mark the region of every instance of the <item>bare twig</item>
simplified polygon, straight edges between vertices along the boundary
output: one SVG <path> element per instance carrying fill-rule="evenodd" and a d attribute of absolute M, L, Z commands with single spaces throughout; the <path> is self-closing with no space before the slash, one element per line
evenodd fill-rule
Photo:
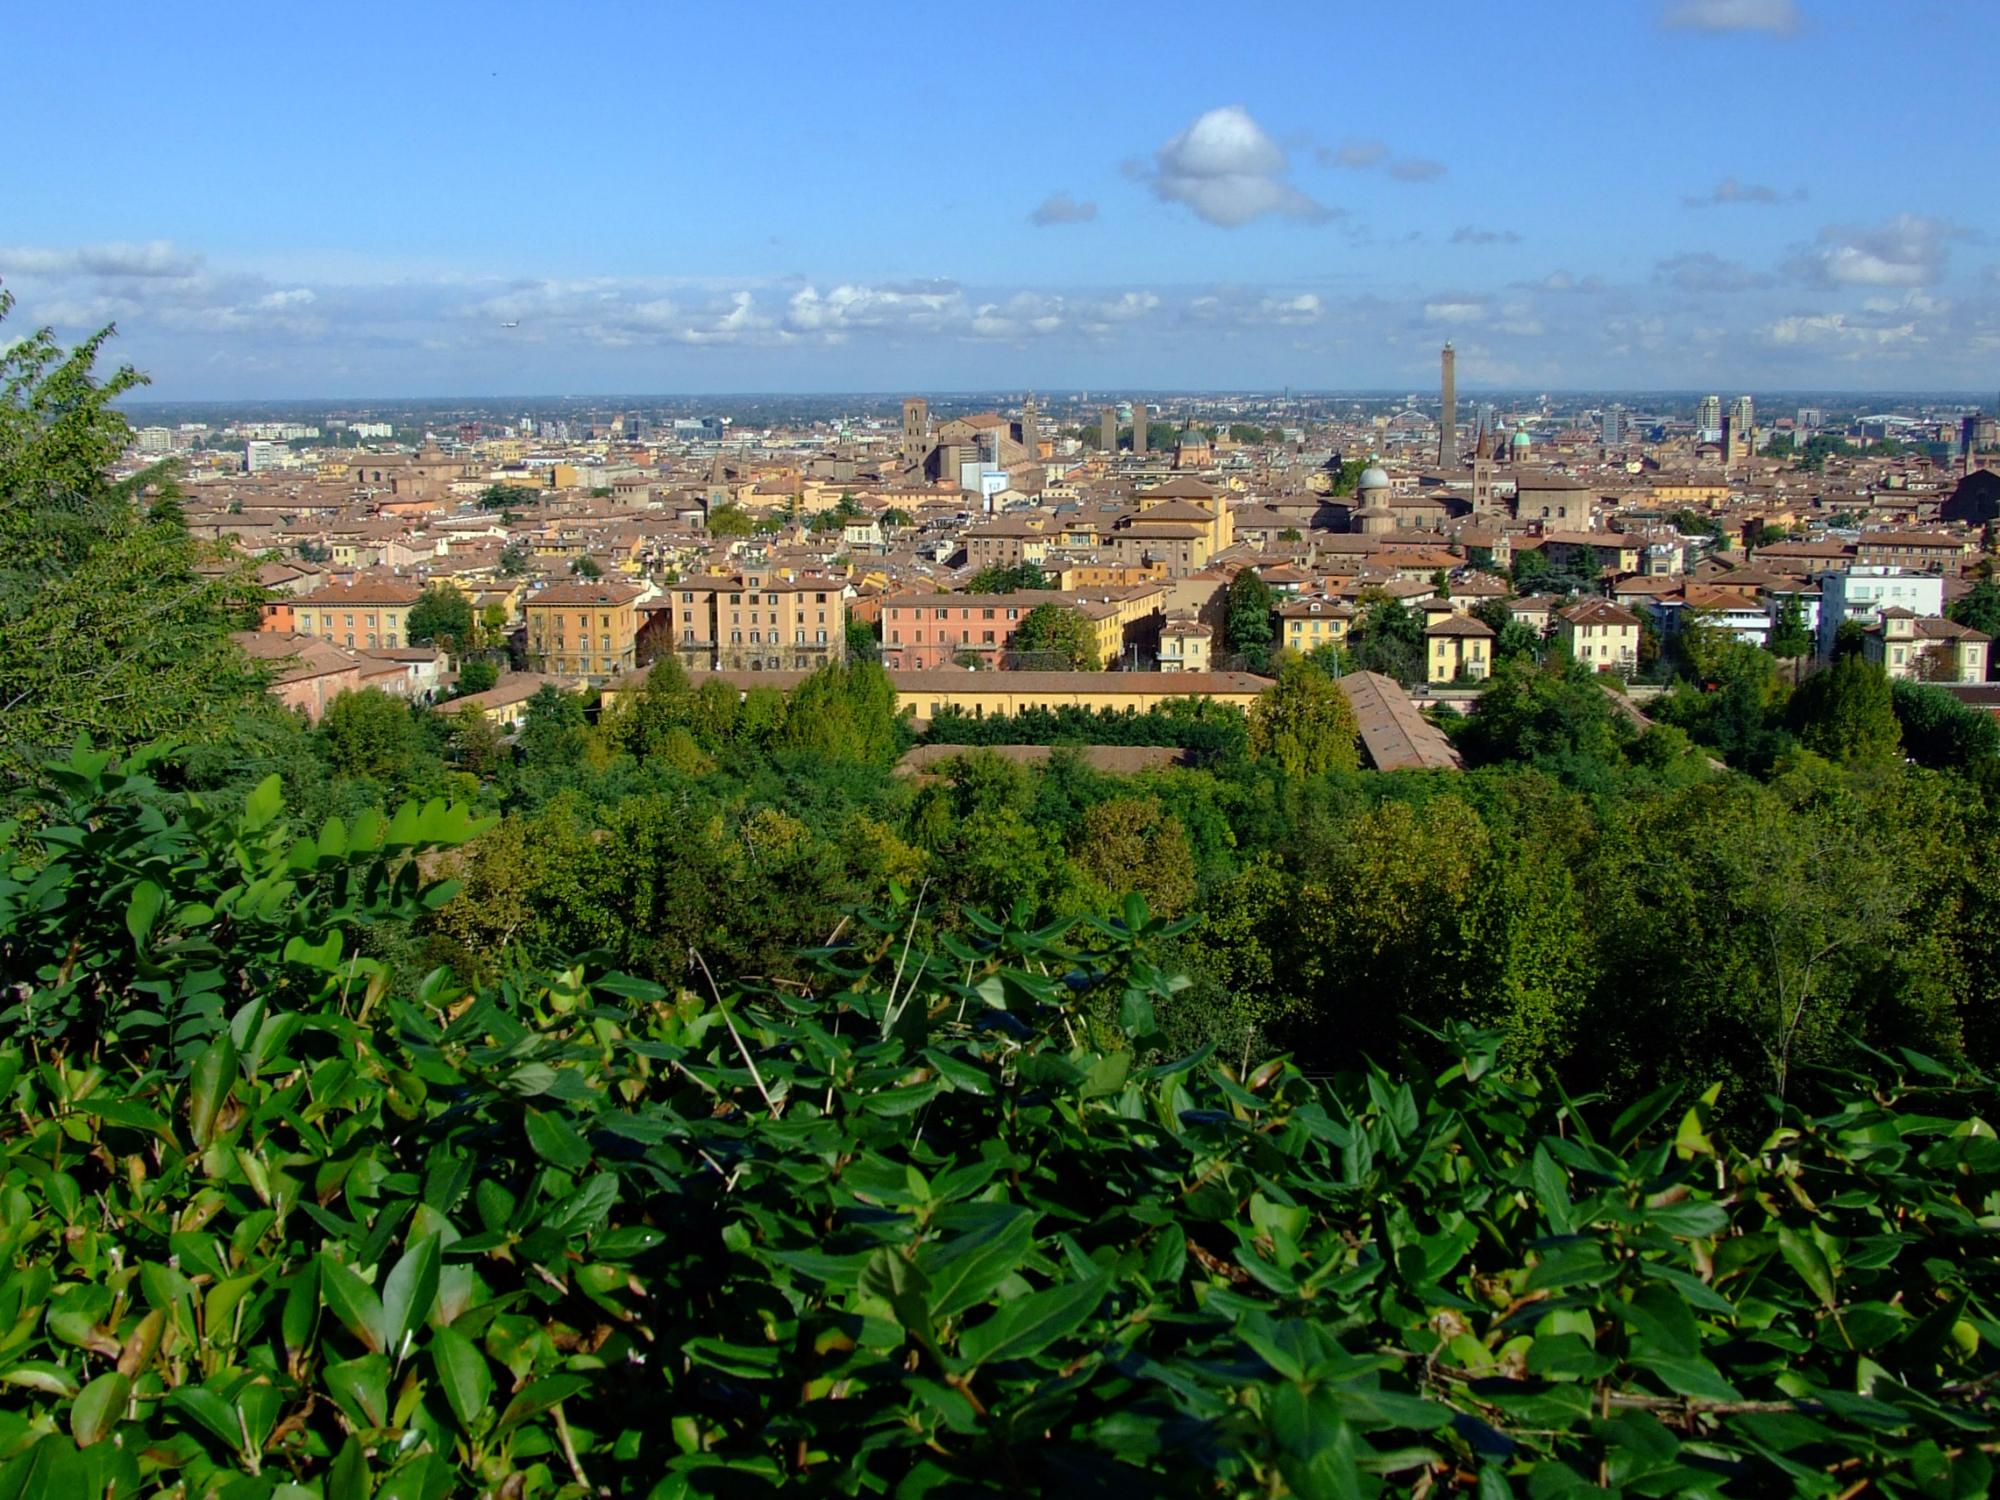
<path fill-rule="evenodd" d="M 780 1116 L 781 1110 L 766 1087 L 752 1055 L 735 1025 L 712 974 L 698 950 L 690 949 L 691 955 L 704 974 L 718 1010 L 722 1016 L 740 1054 L 748 1067 L 754 1084 L 775 1119 Z"/>

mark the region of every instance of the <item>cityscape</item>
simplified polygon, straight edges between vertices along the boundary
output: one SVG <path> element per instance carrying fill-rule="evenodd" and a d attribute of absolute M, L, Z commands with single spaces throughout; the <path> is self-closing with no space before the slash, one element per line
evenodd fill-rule
<path fill-rule="evenodd" d="M 1526 6 L 1021 7 L 959 16 L 901 7 L 365 4 L 13 17 L 0 281 L 0 1492 L 0 1500 L 688 1500 L 759 1495 L 1298 1497 L 1979 1497 L 2000 1485 L 2000 223 L 1977 175 L 2000 125 L 1976 61 L 2000 42 L 2000 10 L 1969 0 L 1537 0 Z"/>

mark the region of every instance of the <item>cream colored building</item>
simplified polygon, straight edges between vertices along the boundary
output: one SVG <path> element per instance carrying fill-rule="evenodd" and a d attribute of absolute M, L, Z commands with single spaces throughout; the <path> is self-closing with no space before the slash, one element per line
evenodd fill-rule
<path fill-rule="evenodd" d="M 1606 600 L 1591 600 L 1559 612 L 1556 618 L 1557 640 L 1574 659 L 1597 671 L 1619 671 L 1628 673 L 1637 669 L 1641 627 L 1638 617 Z"/>

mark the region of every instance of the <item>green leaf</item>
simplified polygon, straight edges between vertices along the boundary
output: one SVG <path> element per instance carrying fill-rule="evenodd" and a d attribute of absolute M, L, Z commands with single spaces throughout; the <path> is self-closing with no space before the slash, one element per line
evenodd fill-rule
<path fill-rule="evenodd" d="M 586 1377 L 572 1374 L 551 1375 L 534 1381 L 514 1396 L 502 1414 L 496 1433 L 503 1433 L 547 1411 L 569 1397 L 588 1388 L 591 1383 Z"/>
<path fill-rule="evenodd" d="M 350 1434 L 329 1468 L 326 1483 L 325 1500 L 370 1500 L 372 1484 L 364 1451 L 358 1438 Z"/>
<path fill-rule="evenodd" d="M 381 1297 L 385 1350 L 400 1360 L 407 1354 L 415 1332 L 429 1315 L 438 1290 L 440 1237 L 432 1233 L 409 1247 L 384 1282 Z"/>
<path fill-rule="evenodd" d="M 362 1427 L 381 1428 L 387 1425 L 389 1416 L 388 1389 L 391 1371 L 387 1356 L 371 1354 L 357 1359 L 324 1367 L 322 1376 L 327 1388 L 352 1420 Z"/>
<path fill-rule="evenodd" d="M 1776 1231 L 1782 1256 L 1805 1283 L 1824 1307 L 1833 1308 L 1836 1300 L 1834 1272 L 1819 1247 L 1810 1237 L 1781 1224 Z"/>
<path fill-rule="evenodd" d="M 917 1264 L 928 1279 L 930 1311 L 938 1319 L 954 1317 L 985 1300 L 1010 1275 L 1022 1265 L 1032 1248 L 1036 1217 L 1025 1210 L 1019 1210 L 948 1240 L 931 1242 L 919 1252 Z"/>
<path fill-rule="evenodd" d="M 197 1058 L 190 1077 L 189 1096 L 189 1123 L 191 1136 L 198 1147 L 205 1148 L 212 1143 L 215 1124 L 222 1105 L 237 1080 L 239 1072 L 236 1048 L 227 1033 L 217 1035 Z"/>
<path fill-rule="evenodd" d="M 963 1332 L 958 1343 L 961 1356 L 974 1367 L 1000 1361 L 1028 1358 L 1075 1332 L 1086 1322 L 1104 1297 L 1108 1280 L 1101 1276 L 1050 1288 L 1015 1299 L 979 1325 Z"/>
<path fill-rule="evenodd" d="M 157 920 L 164 901 L 164 894 L 161 888 L 151 880 L 142 880 L 134 887 L 126 909 L 125 922 L 135 947 L 143 948 Z"/>
<path fill-rule="evenodd" d="M 594 1157 L 590 1146 L 563 1115 L 527 1108 L 524 1112 L 525 1126 L 530 1145 L 541 1158 L 566 1171 L 575 1172 L 587 1167 Z"/>
<path fill-rule="evenodd" d="M 167 1402 L 201 1426 L 233 1452 L 240 1451 L 243 1441 L 243 1430 L 234 1404 L 221 1394 L 205 1385 L 177 1387 L 167 1394 Z"/>
<path fill-rule="evenodd" d="M 454 1328 L 444 1327 L 433 1332 L 429 1350 L 440 1384 L 460 1428 L 469 1434 L 474 1431 L 476 1422 L 487 1411 L 494 1384 L 486 1358 L 472 1341 Z"/>
<path fill-rule="evenodd" d="M 90 1447 L 109 1434 L 124 1415 L 131 1396 L 131 1382 L 126 1375 L 113 1371 L 98 1376 L 78 1396 L 71 1412 L 71 1428 L 78 1447 Z"/>
<path fill-rule="evenodd" d="M 241 821 L 243 832 L 256 833 L 269 825 L 282 809 L 283 798 L 281 777 L 275 773 L 266 777 L 246 798 Z"/>
<path fill-rule="evenodd" d="M 372 1352 L 385 1352 L 389 1347 L 386 1313 L 381 1301 L 374 1290 L 353 1269 L 323 1253 L 318 1260 L 321 1294 L 327 1306 L 345 1327 Z"/>

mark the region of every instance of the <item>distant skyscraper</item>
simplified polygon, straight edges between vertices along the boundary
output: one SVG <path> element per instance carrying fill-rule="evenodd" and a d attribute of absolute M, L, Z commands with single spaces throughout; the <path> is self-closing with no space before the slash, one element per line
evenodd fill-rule
<path fill-rule="evenodd" d="M 1134 402 L 1133 407 L 1133 451 L 1135 455 L 1145 455 L 1148 451 L 1148 433 L 1149 413 L 1147 405 L 1142 402 Z"/>
<path fill-rule="evenodd" d="M 1439 466 L 1445 470 L 1455 469 L 1459 460 L 1456 433 L 1455 352 L 1451 343 L 1446 342 L 1441 352 L 1442 404 L 1440 423 Z"/>
<path fill-rule="evenodd" d="M 1721 404 L 1719 395 L 1704 395 L 1698 404 L 1695 426 L 1700 432 L 1711 433 L 1719 430 L 1721 426 Z"/>
<path fill-rule="evenodd" d="M 1100 409 L 1100 446 L 1107 455 L 1114 455 L 1117 450 L 1118 420 L 1117 407 L 1107 404 Z"/>
<path fill-rule="evenodd" d="M 1621 405 L 1614 404 L 1603 411 L 1601 419 L 1601 435 L 1603 444 L 1608 447 L 1622 444 L 1626 438 L 1627 413 Z"/>
<path fill-rule="evenodd" d="M 1737 431 L 1747 440 L 1754 426 L 1754 406 L 1751 396 L 1745 394 L 1736 398 L 1732 405 L 1731 411 Z"/>

